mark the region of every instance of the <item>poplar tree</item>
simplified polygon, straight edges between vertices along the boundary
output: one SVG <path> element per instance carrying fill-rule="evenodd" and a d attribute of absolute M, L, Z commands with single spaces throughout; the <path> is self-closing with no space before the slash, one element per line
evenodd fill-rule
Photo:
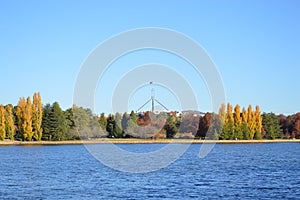
<path fill-rule="evenodd" d="M 122 126 L 122 130 L 125 131 L 127 128 L 127 124 L 130 117 L 126 112 L 124 113 L 123 113 L 121 122 Z"/>
<path fill-rule="evenodd" d="M 234 113 L 234 138 L 241 139 L 243 139 L 242 125 L 242 121 L 240 107 L 238 104 L 235 106 Z"/>
<path fill-rule="evenodd" d="M 107 121 L 107 120 L 104 113 L 101 113 L 100 117 L 99 117 L 98 121 L 100 125 L 101 130 L 104 132 L 106 131 Z"/>
<path fill-rule="evenodd" d="M 15 131 L 14 118 L 13 112 L 13 108 L 11 104 L 9 104 L 5 106 L 6 113 L 5 118 L 6 124 L 5 122 L 6 126 L 6 132 L 7 138 L 11 139 L 9 140 L 14 140 Z"/>
<path fill-rule="evenodd" d="M 262 139 L 262 133 L 261 135 L 262 125 L 262 118 L 260 110 L 260 107 L 258 106 L 256 106 L 256 109 L 254 114 L 255 116 L 255 139 Z"/>
<path fill-rule="evenodd" d="M 233 138 L 234 124 L 234 120 L 232 110 L 232 106 L 229 102 L 227 105 L 227 112 L 226 114 L 224 126 L 222 132 L 220 136 L 221 139 L 225 139 L 226 140 L 231 139 Z"/>
<path fill-rule="evenodd" d="M 25 122 L 24 116 L 25 112 L 26 102 L 25 98 L 21 97 L 23 98 L 20 98 L 19 102 L 16 108 L 17 123 L 18 133 L 18 137 L 21 137 L 23 141 L 24 140 L 23 136 L 24 136 L 25 123 L 24 120 Z"/>
<path fill-rule="evenodd" d="M 117 112 L 115 115 L 114 131 L 113 134 L 115 138 L 121 138 L 123 137 L 122 122 L 121 123 L 122 119 L 122 115 L 121 114 Z"/>
<path fill-rule="evenodd" d="M 29 97 L 28 96 L 25 108 L 25 113 L 24 117 L 25 115 L 24 121 L 25 125 L 24 132 L 24 136 L 23 136 L 25 140 L 31 141 L 32 139 L 33 134 L 32 129 L 32 107 L 31 98 Z"/>
<path fill-rule="evenodd" d="M 25 98 L 20 98 L 19 103 L 17 107 L 16 113 L 18 120 L 18 128 L 19 134 L 23 140 L 31 141 L 32 139 L 33 134 L 32 129 L 32 105 L 30 97 L 28 97 L 26 102 Z"/>
<path fill-rule="evenodd" d="M 244 140 L 248 140 L 250 136 L 249 134 L 248 123 L 248 116 L 247 112 L 245 108 L 243 108 L 242 111 L 242 124 L 243 138 Z"/>
<path fill-rule="evenodd" d="M 137 121 L 137 117 L 134 111 L 131 111 L 129 119 L 127 122 L 127 125 L 126 130 L 124 130 L 126 134 L 130 135 L 131 136 L 137 136 L 136 133 L 137 135 L 136 131 L 138 130 L 136 130 L 138 127 Z"/>
<path fill-rule="evenodd" d="M 220 139 L 225 139 L 226 137 L 225 133 L 225 129 L 224 125 L 225 127 L 226 115 L 226 105 L 224 104 L 222 104 L 220 110 L 219 108 L 219 112 L 218 116 L 219 120 L 218 119 L 220 128 L 219 131 L 220 131 L 219 133 Z"/>
<path fill-rule="evenodd" d="M 34 93 L 33 99 L 32 112 L 32 119 L 33 137 L 34 139 L 40 141 L 42 137 L 42 127 L 41 129 L 42 124 L 42 120 L 43 116 L 42 111 L 43 113 L 42 103 L 40 93 Z"/>
<path fill-rule="evenodd" d="M 5 109 L 3 105 L 0 105 L 0 140 L 4 140 L 6 136 L 6 132 L 5 119 L 5 113 L 6 115 Z"/>
<path fill-rule="evenodd" d="M 219 110 L 219 117 L 220 125 L 223 126 L 224 126 L 224 125 L 226 118 L 226 105 L 224 104 L 222 104 L 220 109 Z"/>
<path fill-rule="evenodd" d="M 255 132 L 256 130 L 255 125 L 256 127 L 256 117 L 254 113 L 253 112 L 252 107 L 250 104 L 248 107 L 248 115 L 247 119 L 248 119 L 247 123 L 249 132 L 249 139 L 252 139 L 250 140 L 254 139 Z"/>

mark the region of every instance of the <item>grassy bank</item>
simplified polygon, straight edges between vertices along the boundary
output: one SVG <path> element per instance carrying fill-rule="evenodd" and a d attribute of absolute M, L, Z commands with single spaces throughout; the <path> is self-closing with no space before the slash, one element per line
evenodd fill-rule
<path fill-rule="evenodd" d="M 112 144 L 110 143 L 117 144 L 163 144 L 174 143 L 185 144 L 189 143 L 198 144 L 206 143 L 229 144 L 246 144 L 265 143 L 269 143 L 296 142 L 300 143 L 300 139 L 294 140 L 287 139 L 269 140 L 201 140 L 179 139 L 156 139 L 158 140 L 150 139 L 110 139 L 102 138 L 104 139 L 90 140 L 83 140 L 61 141 L 33 141 L 29 142 L 21 141 L 9 141 L 11 140 L 0 141 L 0 145 L 67 145 L 90 144 Z"/>

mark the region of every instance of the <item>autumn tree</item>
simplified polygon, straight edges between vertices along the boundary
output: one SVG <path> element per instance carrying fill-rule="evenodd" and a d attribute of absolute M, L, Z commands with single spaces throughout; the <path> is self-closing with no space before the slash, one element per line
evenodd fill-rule
<path fill-rule="evenodd" d="M 41 125 L 42 127 L 42 123 L 43 113 L 42 115 L 43 110 L 42 106 L 42 102 L 41 98 L 40 93 L 34 93 L 33 99 L 32 110 L 32 124 L 33 138 L 38 141 L 41 140 L 42 136 L 42 130 Z"/>
<path fill-rule="evenodd" d="M 254 129 L 255 133 L 254 138 L 257 139 L 262 139 L 262 131 L 261 133 L 262 127 L 262 118 L 260 110 L 260 107 L 258 106 L 256 106 L 256 109 L 254 114 L 255 118 L 255 127 Z"/>
<path fill-rule="evenodd" d="M 26 102 L 25 98 L 20 98 L 19 103 L 17 107 L 16 114 L 18 118 L 18 125 L 19 135 L 21 136 L 22 140 L 31 141 L 32 139 L 33 134 L 32 129 L 32 105 L 30 97 L 28 97 Z"/>
<path fill-rule="evenodd" d="M 6 130 L 5 117 L 6 113 L 5 109 L 3 105 L 0 105 L 0 140 L 4 140 L 6 136 Z"/>
<path fill-rule="evenodd" d="M 222 104 L 220 109 L 219 110 L 218 116 L 219 118 L 219 126 L 220 130 L 219 131 L 220 139 L 222 139 L 226 137 L 224 134 L 224 132 L 223 132 L 226 119 L 226 105 L 224 104 Z"/>
<path fill-rule="evenodd" d="M 14 140 L 15 133 L 15 129 L 14 120 L 15 122 L 13 111 L 13 106 L 10 104 L 9 104 L 5 106 L 6 113 L 5 118 L 6 123 L 5 124 L 6 128 L 6 132 L 7 138 L 11 139 L 9 140 Z"/>
<path fill-rule="evenodd" d="M 212 115 L 211 113 L 207 113 L 202 117 L 200 117 L 199 122 L 199 126 L 196 136 L 198 138 L 202 138 L 203 140 L 206 136 L 211 125 L 211 121 Z"/>
<path fill-rule="evenodd" d="M 248 125 L 248 116 L 247 112 L 245 108 L 243 108 L 242 111 L 242 126 L 243 138 L 244 140 L 248 140 L 250 137 Z"/>
<path fill-rule="evenodd" d="M 220 135 L 220 139 L 226 140 L 234 138 L 231 136 L 233 136 L 234 126 L 234 121 L 232 106 L 229 102 L 227 105 L 227 111 L 225 119 L 225 122 L 223 127 L 222 132 Z"/>
<path fill-rule="evenodd" d="M 256 129 L 256 117 L 254 113 L 253 112 L 252 107 L 250 104 L 248 107 L 248 114 L 247 119 L 248 119 L 247 123 L 249 132 L 249 139 L 252 139 L 250 140 L 254 139 L 254 137 Z"/>
<path fill-rule="evenodd" d="M 243 132 L 242 121 L 240 107 L 239 105 L 236 105 L 234 111 L 234 130 L 233 139 L 237 138 L 238 139 L 243 139 Z"/>

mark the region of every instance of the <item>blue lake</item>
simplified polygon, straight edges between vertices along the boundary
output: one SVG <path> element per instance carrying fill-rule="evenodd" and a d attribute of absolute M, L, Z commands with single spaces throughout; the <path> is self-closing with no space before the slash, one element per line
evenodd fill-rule
<path fill-rule="evenodd" d="M 120 172 L 105 166 L 88 153 L 84 145 L 33 146 L 0 146 L 0 199 L 7 199 L 138 199 L 300 199 L 300 143 L 277 143 L 275 144 L 217 144 L 209 155 L 201 160 L 198 156 L 201 145 L 195 144 L 190 147 L 182 157 L 166 168 L 153 172 L 141 174 L 135 174 Z M 138 144 L 136 145 L 118 145 L 123 149 L 144 152 L 165 146 L 159 144 Z"/>

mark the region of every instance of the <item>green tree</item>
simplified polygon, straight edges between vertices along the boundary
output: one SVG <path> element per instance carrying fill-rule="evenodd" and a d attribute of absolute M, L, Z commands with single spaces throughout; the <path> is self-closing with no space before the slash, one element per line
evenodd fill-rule
<path fill-rule="evenodd" d="M 115 125 L 114 116 L 115 115 L 109 114 L 107 118 L 107 123 L 106 130 L 108 133 L 108 137 L 110 138 L 114 137 L 114 129 Z"/>
<path fill-rule="evenodd" d="M 167 123 L 164 128 L 166 131 L 166 137 L 169 138 L 174 138 L 174 137 L 178 132 L 178 128 L 175 123 Z"/>
<path fill-rule="evenodd" d="M 46 104 L 43 108 L 42 125 L 41 125 L 43 132 L 42 136 L 42 140 L 51 140 L 52 138 L 52 136 L 50 130 L 51 129 L 50 116 L 52 111 L 51 110 L 51 106 L 50 104 Z"/>
<path fill-rule="evenodd" d="M 133 137 L 137 136 L 137 132 L 136 134 L 138 126 L 137 121 L 137 117 L 134 111 L 131 111 L 129 120 L 127 122 L 127 127 L 125 131 L 124 129 L 124 133 L 128 136 L 130 137 L 135 136 Z"/>
<path fill-rule="evenodd" d="M 125 132 L 127 129 L 128 121 L 130 120 L 130 116 L 125 112 L 124 114 L 123 112 L 121 123 L 123 132 Z"/>
<path fill-rule="evenodd" d="M 101 113 L 101 114 L 98 121 L 100 125 L 100 127 L 103 131 L 104 133 L 106 131 L 107 121 L 107 120 L 104 113 Z"/>
<path fill-rule="evenodd" d="M 60 107 L 58 102 L 55 102 L 51 107 L 51 111 L 49 116 L 50 120 L 50 126 L 49 140 L 56 141 L 60 141 L 65 139 L 66 138 L 67 124 L 63 110 Z"/>
<path fill-rule="evenodd" d="M 122 122 L 121 123 L 122 119 L 122 115 L 121 114 L 117 112 L 115 115 L 114 131 L 113 134 L 115 138 L 121 138 L 123 137 Z"/>
<path fill-rule="evenodd" d="M 273 113 L 264 113 L 262 116 L 262 125 L 266 133 L 265 137 L 268 139 L 272 139 L 281 138 L 283 136 L 283 132 L 279 124 L 279 121 L 277 116 Z"/>
<path fill-rule="evenodd" d="M 79 140 L 80 138 L 77 130 L 75 124 L 74 119 L 73 110 L 74 109 L 70 108 L 66 110 L 65 109 L 64 113 L 67 125 L 66 138 L 68 140 Z"/>
<path fill-rule="evenodd" d="M 166 126 L 165 124 L 164 128 L 166 132 L 166 138 L 174 138 L 174 137 L 178 132 L 179 131 L 178 128 L 177 120 L 175 116 L 169 114 L 167 119 Z"/>

